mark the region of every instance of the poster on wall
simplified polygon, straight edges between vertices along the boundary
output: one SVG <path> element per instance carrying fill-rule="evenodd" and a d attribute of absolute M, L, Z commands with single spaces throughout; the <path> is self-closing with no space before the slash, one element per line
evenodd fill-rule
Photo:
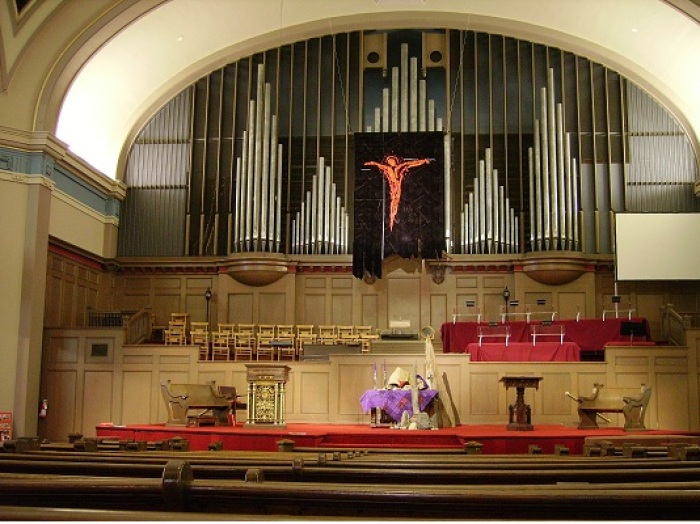
<path fill-rule="evenodd" d="M 382 261 L 393 254 L 406 258 L 440 258 L 445 249 L 444 224 L 444 149 L 443 132 L 420 132 L 416 133 L 355 133 L 354 138 L 355 166 L 354 189 L 353 275 L 358 278 L 374 277 L 381 278 Z"/>

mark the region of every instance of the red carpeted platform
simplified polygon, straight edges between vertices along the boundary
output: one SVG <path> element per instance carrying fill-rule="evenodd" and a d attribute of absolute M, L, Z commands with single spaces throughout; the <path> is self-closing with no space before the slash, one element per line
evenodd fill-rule
<path fill-rule="evenodd" d="M 277 451 L 279 440 L 293 440 L 296 447 L 341 448 L 414 448 L 463 449 L 465 443 L 475 441 L 483 445 L 482 452 L 488 454 L 515 454 L 528 453 L 529 445 L 537 445 L 545 453 L 553 453 L 556 445 L 566 446 L 572 454 L 582 454 L 586 437 L 615 437 L 616 441 L 637 442 L 645 441 L 645 445 L 661 445 L 666 441 L 678 441 L 678 437 L 687 437 L 693 442 L 697 440 L 698 433 L 655 430 L 639 432 L 627 432 L 620 428 L 603 428 L 596 430 L 580 430 L 574 427 L 556 426 L 535 426 L 534 431 L 507 431 L 505 425 L 463 425 L 453 428 L 445 428 L 434 430 L 404 430 L 385 428 L 373 428 L 368 425 L 289 424 L 284 428 L 246 427 L 240 423 L 234 426 L 176 427 L 161 425 L 137 425 L 121 426 L 101 425 L 97 427 L 97 437 L 113 437 L 125 440 L 138 440 L 155 441 L 180 437 L 188 439 L 191 450 L 207 450 L 211 443 L 221 442 L 225 450 Z"/>

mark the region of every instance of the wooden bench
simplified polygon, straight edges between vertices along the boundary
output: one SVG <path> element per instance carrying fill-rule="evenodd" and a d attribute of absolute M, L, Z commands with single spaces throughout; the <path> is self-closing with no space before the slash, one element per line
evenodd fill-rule
<path fill-rule="evenodd" d="M 566 392 L 567 395 L 578 402 L 579 429 L 592 429 L 599 428 L 597 417 L 605 418 L 600 413 L 622 413 L 625 419 L 624 430 L 646 430 L 644 419 L 651 393 L 651 387 L 644 384 L 638 389 L 630 388 L 610 388 L 595 382 L 592 394 L 587 397 L 576 397 Z"/>
<path fill-rule="evenodd" d="M 181 426 L 211 424 L 219 426 L 224 425 L 229 425 L 228 415 L 236 401 L 235 388 L 226 387 L 226 393 L 222 392 L 213 381 L 208 384 L 174 384 L 169 381 L 161 385 L 161 392 L 167 408 L 168 416 L 167 426 Z M 197 414 L 191 414 L 190 410 L 197 410 Z"/>

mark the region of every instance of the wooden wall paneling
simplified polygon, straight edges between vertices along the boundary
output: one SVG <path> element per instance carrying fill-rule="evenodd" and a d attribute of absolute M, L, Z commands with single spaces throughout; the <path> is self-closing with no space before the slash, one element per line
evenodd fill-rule
<path fill-rule="evenodd" d="M 378 305 L 378 298 L 376 294 L 360 294 L 361 310 L 361 319 L 360 324 L 372 326 L 373 329 L 376 329 L 379 323 L 378 312 L 379 314 Z"/>
<path fill-rule="evenodd" d="M 207 302 L 205 298 L 205 291 L 213 287 L 212 279 L 209 277 L 185 277 L 185 295 L 184 299 L 185 307 L 185 311 L 189 313 L 191 321 L 207 322 Z M 212 314 L 211 310 L 214 305 L 210 300 L 210 319 Z"/>
<path fill-rule="evenodd" d="M 470 372 L 470 384 L 469 393 L 471 402 L 468 416 L 475 416 L 480 417 L 486 415 L 498 416 L 499 412 L 499 405 L 504 397 L 501 391 L 502 387 L 499 381 L 500 377 L 498 371 L 494 370 Z"/>
<path fill-rule="evenodd" d="M 330 298 L 331 305 L 330 318 L 330 323 L 338 325 L 354 325 L 353 314 L 353 295 L 346 293 L 333 293 Z"/>
<path fill-rule="evenodd" d="M 48 275 L 46 288 L 47 294 L 45 305 L 44 320 L 44 325 L 47 327 L 60 327 L 61 309 L 61 305 L 59 300 L 62 287 L 62 282 L 60 274 L 54 274 L 53 272 Z"/>
<path fill-rule="evenodd" d="M 571 399 L 564 394 L 567 391 L 571 392 L 573 374 L 570 372 L 556 372 L 548 370 L 542 373 L 543 379 L 541 383 L 540 391 L 537 395 L 541 401 L 543 407 L 542 414 L 555 416 L 562 416 L 562 423 L 567 422 L 571 414 Z"/>
<path fill-rule="evenodd" d="M 44 359 L 49 365 L 66 364 L 77 364 L 78 360 L 81 336 L 69 336 L 54 335 L 46 338 L 44 346 L 45 350 Z"/>
<path fill-rule="evenodd" d="M 410 277 L 389 278 L 387 281 L 387 322 L 394 320 L 409 320 L 411 324 L 410 331 L 418 331 L 421 325 L 420 294 L 421 285 L 420 278 L 409 276 Z"/>
<path fill-rule="evenodd" d="M 152 278 L 145 276 L 139 277 L 129 277 L 122 279 L 123 288 L 121 290 L 117 307 L 129 310 L 138 310 L 142 308 L 153 305 L 151 284 Z M 154 310 L 153 312 L 156 316 L 155 325 L 165 325 L 166 321 L 164 312 L 158 311 Z"/>
<path fill-rule="evenodd" d="M 654 388 L 650 402 L 649 411 L 654 413 L 656 421 L 652 426 L 647 415 L 647 429 L 661 429 L 671 427 L 678 429 L 690 430 L 691 409 L 695 408 L 687 403 L 690 387 L 686 373 L 657 371 L 654 378 Z"/>
<path fill-rule="evenodd" d="M 330 316 L 326 317 L 326 304 L 327 302 L 325 293 L 305 293 L 303 298 L 304 300 L 301 318 L 296 322 L 302 324 L 310 324 L 316 326 L 329 323 Z"/>
<path fill-rule="evenodd" d="M 219 386 L 234 386 L 230 383 L 229 374 L 225 369 L 218 367 L 214 369 L 205 368 L 202 364 L 199 369 L 195 382 L 201 384 L 211 383 L 213 381 Z M 241 394 L 241 390 L 237 390 L 237 394 Z"/>
<path fill-rule="evenodd" d="M 255 323 L 253 293 L 230 293 L 228 296 L 228 322 L 233 323 Z"/>
<path fill-rule="evenodd" d="M 121 420 L 114 423 L 129 424 L 135 424 L 142 423 L 145 418 L 151 421 L 160 421 L 164 423 L 167 419 L 165 406 L 158 406 L 163 403 L 158 384 L 154 384 L 154 374 L 152 370 L 143 369 L 141 370 L 125 370 L 123 374 L 121 396 Z M 153 389 L 158 389 L 156 398 Z"/>
<path fill-rule="evenodd" d="M 487 321 L 500 321 L 500 309 L 504 302 L 502 293 L 508 282 L 505 276 L 497 276 L 487 275 L 480 278 L 481 287 L 480 291 L 482 296 L 481 301 L 482 320 Z M 511 300 L 517 299 L 515 287 L 511 285 L 509 288 L 511 292 Z"/>
<path fill-rule="evenodd" d="M 337 405 L 336 412 L 339 422 L 352 423 L 361 423 L 365 421 L 369 422 L 369 416 L 365 417 L 360 403 L 360 399 L 364 392 L 373 387 L 373 363 L 365 359 L 346 357 L 338 361 L 337 368 L 337 374 L 338 386 L 333 389 L 332 393 L 336 397 L 335 404 Z M 387 373 L 389 377 L 396 367 L 387 363 Z M 377 362 L 378 369 L 382 370 L 382 362 Z M 380 370 L 378 374 L 380 378 L 382 374 Z"/>
<path fill-rule="evenodd" d="M 58 302 L 60 311 L 60 326 L 65 327 L 75 327 L 75 324 L 72 323 L 74 318 L 73 311 L 75 278 L 73 272 L 74 264 L 67 263 L 65 266 L 67 270 L 62 274 L 62 281 L 61 290 L 58 298 Z"/>
<path fill-rule="evenodd" d="M 80 432 L 85 435 L 91 435 L 95 433 L 95 427 L 102 422 L 109 422 L 113 421 L 112 403 L 113 381 L 113 374 L 110 369 L 96 371 L 86 370 L 84 380 L 82 410 L 82 425 Z"/>
<path fill-rule="evenodd" d="M 87 294 L 88 288 L 79 282 L 75 285 L 74 296 L 74 301 L 72 305 L 72 314 L 73 316 L 71 325 L 76 327 L 88 325 L 87 316 L 87 311 L 86 306 L 88 305 L 87 298 Z"/>
<path fill-rule="evenodd" d="M 342 277 L 330 277 L 331 303 L 331 309 L 330 316 L 332 324 L 343 325 L 352 325 L 357 323 L 354 309 L 353 276 L 344 276 Z"/>
<path fill-rule="evenodd" d="M 590 395 L 595 381 L 610 387 L 638 388 L 643 381 L 654 387 L 646 427 L 697 431 L 698 424 L 698 383 L 697 358 L 700 329 L 689 332 L 689 347 L 608 347 L 608 362 L 542 363 L 473 363 L 463 354 L 436 354 L 437 375 L 445 377 L 462 424 L 507 424 L 509 404 L 513 403 L 515 391 L 506 391 L 499 379 L 506 374 L 536 374 L 544 377 L 539 390 L 526 392 L 526 401 L 533 407 L 533 424 L 577 424 L 576 404 L 563 395 L 566 390 L 576 395 Z M 47 329 L 41 395 L 49 400 L 49 416 L 39 424 L 40 435 L 55 440 L 65 440 L 68 433 L 79 431 L 91 437 L 94 425 L 111 416 L 115 424 L 162 423 L 167 417 L 159 386 L 164 381 L 205 383 L 212 380 L 246 390 L 246 369 L 243 362 L 198 362 L 196 348 L 155 345 L 123 346 L 116 334 L 106 335 L 101 330 Z M 290 362 L 292 373 L 288 387 L 287 422 L 367 423 L 369 417 L 360 412 L 359 397 L 372 386 L 372 367 L 377 363 L 380 373 L 385 363 L 388 376 L 399 366 L 410 371 L 415 361 L 420 372 L 424 372 L 424 357 L 411 354 L 333 356 L 329 362 Z M 89 341 L 111 337 L 115 340 L 114 362 L 93 360 L 83 352 Z M 621 426 L 625 421 L 613 414 L 611 426 Z"/>
<path fill-rule="evenodd" d="M 467 371 L 469 363 L 468 358 L 464 355 L 449 355 L 443 358 L 441 354 L 436 353 L 435 373 L 436 377 L 441 377 L 446 390 L 443 395 L 443 403 L 449 414 L 450 419 L 456 424 L 461 420 L 466 420 L 466 416 L 471 412 L 471 375 Z"/>
<path fill-rule="evenodd" d="M 51 370 L 46 372 L 44 395 L 48 402 L 47 416 L 45 420 L 45 437 L 53 441 L 63 441 L 67 439 L 68 434 L 79 431 L 77 424 L 77 404 L 79 369 Z"/>
<path fill-rule="evenodd" d="M 298 382 L 298 388 L 294 388 L 293 393 L 298 390 L 298 393 L 293 400 L 298 400 L 294 403 L 295 411 L 302 417 L 309 415 L 311 420 L 328 420 L 330 413 L 329 407 L 330 387 L 329 381 L 330 376 L 327 370 L 308 370 L 304 367 L 294 372 L 294 376 L 295 382 Z"/>
<path fill-rule="evenodd" d="M 580 318 L 587 318 L 586 292 L 562 292 L 557 294 L 554 309 L 557 313 L 557 319 L 567 319 L 576 318 L 577 313 L 580 313 Z"/>
<path fill-rule="evenodd" d="M 282 292 L 274 293 L 261 292 L 258 296 L 258 300 L 257 323 L 262 324 L 282 324 L 286 323 L 287 314 L 287 310 L 286 294 Z"/>
<path fill-rule="evenodd" d="M 448 314 L 448 305 L 447 307 L 448 299 L 447 294 L 443 293 L 439 294 L 435 293 L 430 296 L 429 319 L 429 325 L 434 329 L 437 336 L 435 340 L 439 340 L 439 334 L 442 324 L 447 321 L 451 321 L 451 314 Z M 418 326 L 419 330 L 424 326 Z"/>
<path fill-rule="evenodd" d="M 648 321 L 652 340 L 659 340 L 662 335 L 662 329 L 661 308 L 664 304 L 662 293 L 647 294 L 643 293 L 638 293 L 635 298 L 635 302 L 633 316 L 639 316 L 642 311 L 643 315 Z"/>

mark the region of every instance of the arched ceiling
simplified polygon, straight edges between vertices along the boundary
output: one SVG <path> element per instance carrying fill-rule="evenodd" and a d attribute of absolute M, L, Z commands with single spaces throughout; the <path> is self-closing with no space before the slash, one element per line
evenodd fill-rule
<path fill-rule="evenodd" d="M 142 13 L 99 48 L 73 78 L 62 104 L 55 133 L 79 156 L 110 178 L 118 178 L 131 138 L 163 102 L 212 69 L 251 53 L 308 37 L 360 29 L 375 29 L 404 27 L 469 29 L 496 32 L 558 47 L 590 57 L 618 71 L 650 91 L 676 115 L 697 143 L 700 127 L 700 25 L 688 13 L 695 5 L 683 10 L 660 0 L 485 0 L 171 0 L 161 3 L 151 0 L 150 10 Z"/>

